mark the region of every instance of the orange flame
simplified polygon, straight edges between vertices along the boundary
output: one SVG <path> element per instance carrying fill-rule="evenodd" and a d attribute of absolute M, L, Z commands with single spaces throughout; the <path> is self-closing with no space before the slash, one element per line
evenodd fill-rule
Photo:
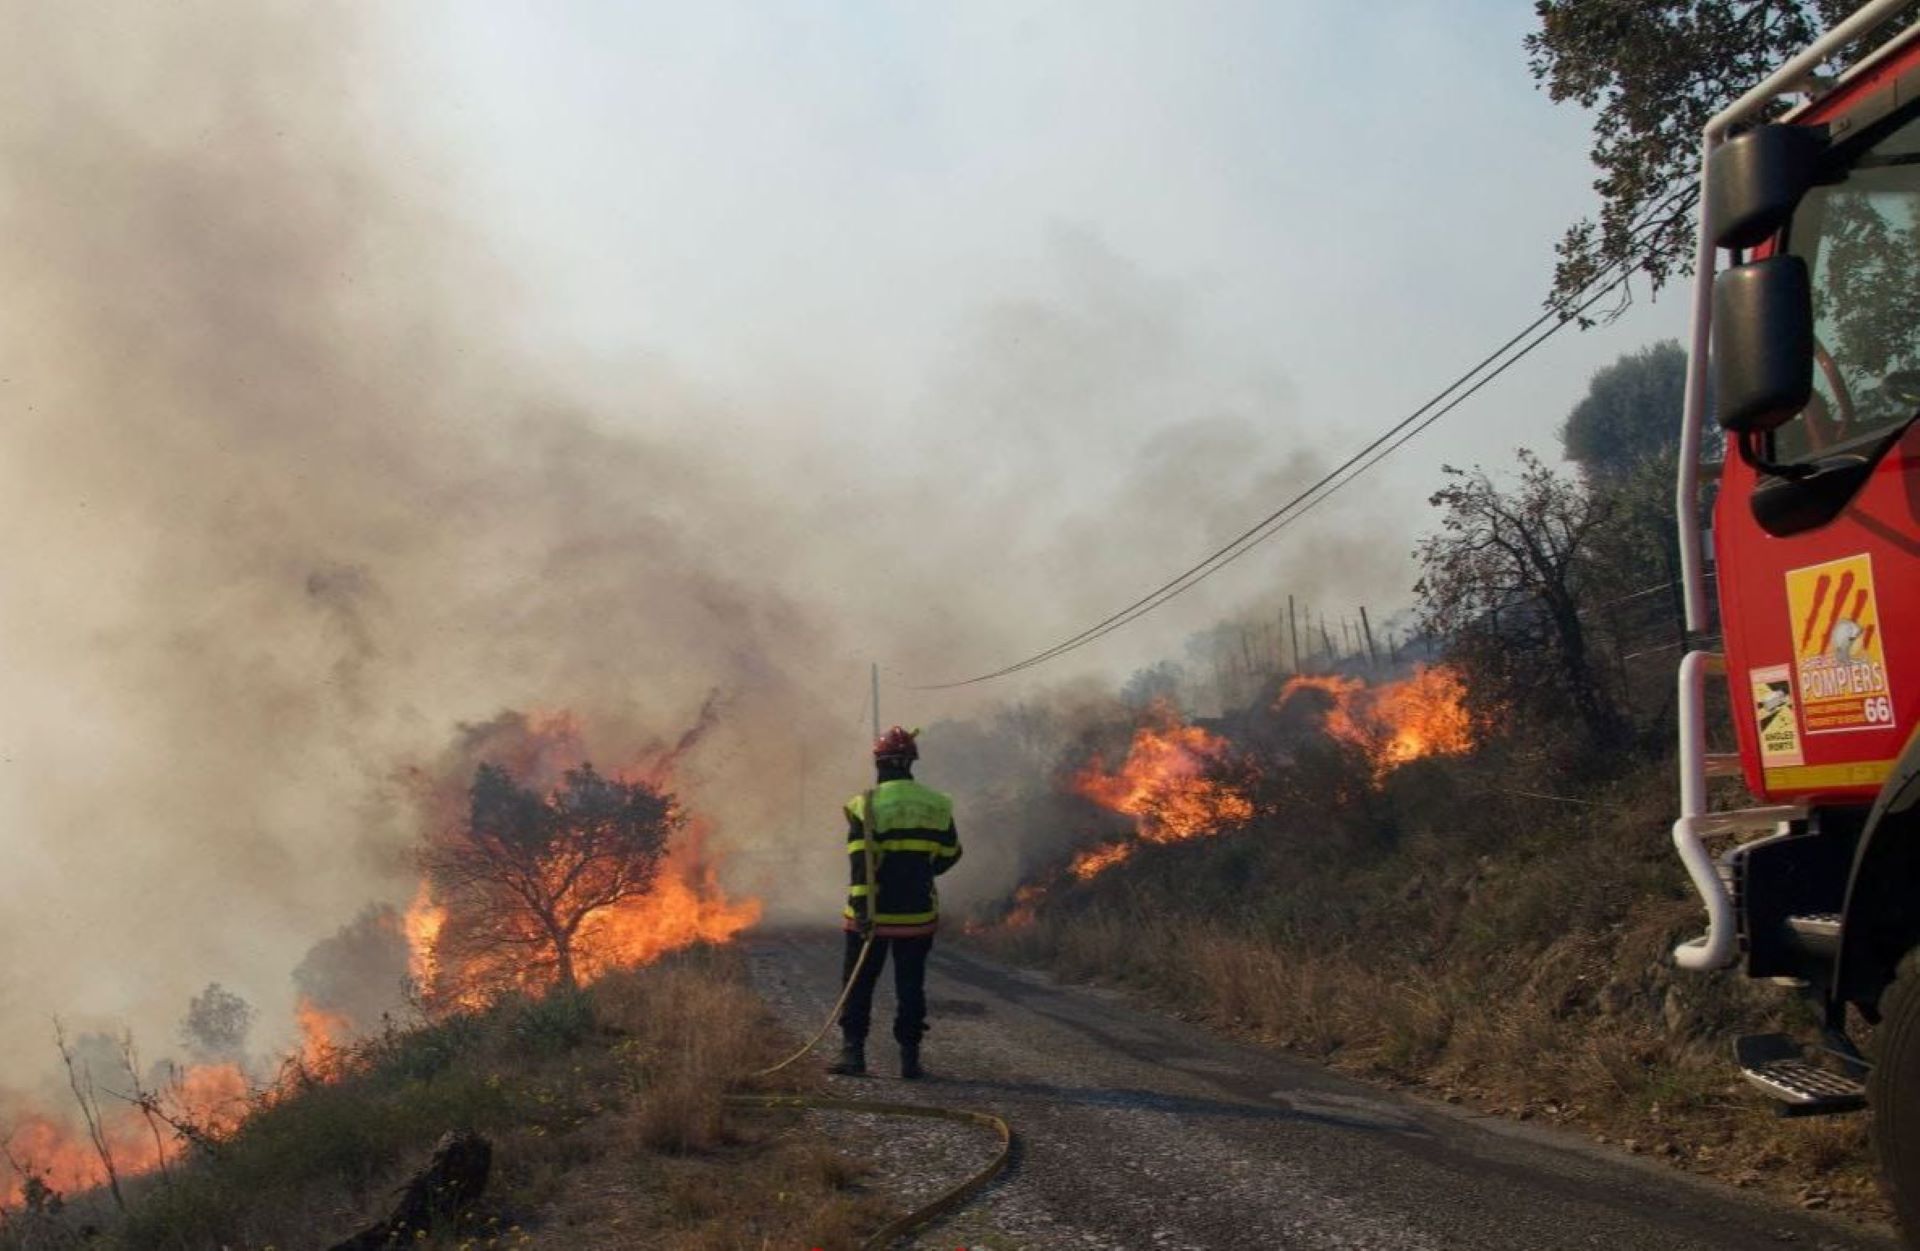
<path fill-rule="evenodd" d="M 16 1116 L 0 1113 L 8 1128 L 3 1140 L 6 1158 L 18 1166 L 0 1181 L 0 1208 L 16 1208 L 25 1201 L 27 1189 L 21 1170 L 64 1196 L 104 1186 L 109 1179 L 96 1147 L 83 1130 L 64 1120 L 35 1111 Z M 220 1063 L 190 1066 L 177 1072 L 168 1088 L 153 1096 L 159 1112 L 177 1122 L 191 1124 L 216 1136 L 232 1132 L 251 1110 L 253 1091 L 245 1075 L 236 1065 Z M 150 1121 L 138 1106 L 108 1097 L 101 1099 L 99 1130 L 116 1172 L 123 1178 L 155 1172 L 182 1154 L 186 1144 L 160 1119 Z"/>
<path fill-rule="evenodd" d="M 1412 760 L 1435 755 L 1459 755 L 1473 747 L 1472 721 L 1466 706 L 1466 687 L 1457 670 L 1445 665 L 1418 666 L 1408 678 L 1373 686 L 1358 678 L 1341 675 L 1300 675 L 1290 679 L 1281 690 L 1276 705 L 1284 705 L 1304 690 L 1318 690 L 1331 698 L 1324 725 L 1330 736 L 1361 748 L 1373 762 L 1376 780 Z"/>
<path fill-rule="evenodd" d="M 682 841 L 668 859 L 652 889 L 643 896 L 590 916 L 578 935 L 579 976 L 584 984 L 615 970 L 649 963 L 672 951 L 701 943 L 724 943 L 759 920 L 762 909 L 758 899 L 729 900 L 719 886 L 716 868 L 705 858 L 699 837 Z"/>
<path fill-rule="evenodd" d="M 1074 790 L 1101 806 L 1134 817 L 1138 837 L 1148 842 L 1175 842 L 1242 826 L 1254 815 L 1251 801 L 1239 789 L 1210 775 L 1228 757 L 1228 742 L 1200 727 L 1184 723 L 1171 707 L 1161 702 L 1150 711 L 1151 721 L 1135 730 L 1126 759 L 1115 774 L 1106 773 L 1098 756 L 1074 778 Z"/>
<path fill-rule="evenodd" d="M 1106 869 L 1127 859 L 1135 849 L 1133 844 L 1121 842 L 1108 844 L 1079 853 L 1069 865 L 1069 871 L 1076 877 L 1082 880 L 1090 879 Z"/>
<path fill-rule="evenodd" d="M 576 936 L 576 973 L 582 984 L 698 942 L 725 942 L 760 919 L 758 899 L 730 899 L 722 890 L 700 826 L 690 827 L 670 848 L 647 893 L 590 915 Z M 182 1067 L 153 1102 L 169 1118 L 217 1138 L 232 1133 L 250 1113 L 293 1095 L 306 1081 L 337 1079 L 357 1063 L 352 1019 L 302 996 L 294 1014 L 300 1040 L 273 1080 L 258 1085 L 236 1064 L 211 1064 Z M 109 1180 L 98 1150 L 82 1127 L 54 1115 L 0 1106 L 0 1144 L 17 1167 L 0 1178 L 0 1208 L 17 1207 L 27 1198 L 26 1174 L 64 1196 L 99 1188 Z M 399 931 L 407 943 L 409 973 L 427 1004 L 447 1010 L 484 1007 L 501 988 L 540 990 L 552 982 L 551 973 L 515 976 L 514 970 L 468 966 L 449 968 L 439 945 L 449 914 L 423 880 L 400 920 Z M 149 1119 L 139 1106 L 105 1099 L 100 1109 L 100 1132 L 117 1174 L 124 1178 L 157 1171 L 181 1154 L 186 1144 L 162 1121 Z M 579 724 L 563 712 L 526 717 L 524 732 L 508 740 L 499 761 L 516 775 L 550 782 L 585 758 Z M 669 750 L 652 753 L 613 776 L 664 784 L 667 773 L 711 719 L 711 705 L 698 725 Z M 458 790 L 437 799 L 457 801 Z"/>
<path fill-rule="evenodd" d="M 416 991 L 422 993 L 436 984 L 438 975 L 436 944 L 446 919 L 446 910 L 434 901 L 429 883 L 422 880 L 412 901 L 402 916 L 402 931 L 409 950 L 409 975 Z"/>
<path fill-rule="evenodd" d="M 329 1078 L 337 1075 L 341 1066 L 345 1047 L 351 1040 L 353 1029 L 352 1022 L 344 1015 L 323 1009 L 304 995 L 297 1000 L 295 1019 L 301 1038 L 297 1059 L 304 1072 L 310 1077 Z"/>
<path fill-rule="evenodd" d="M 1044 887 L 1036 883 L 1020 886 L 1015 892 L 1013 906 L 1002 921 L 1008 928 L 1023 928 L 1031 925 L 1036 921 L 1038 904 L 1045 893 Z"/>
<path fill-rule="evenodd" d="M 727 942 L 759 920 L 763 908 L 758 898 L 730 899 L 720 886 L 716 869 L 704 853 L 702 838 L 685 838 L 671 849 L 654 883 L 645 893 L 589 914 L 573 938 L 575 979 L 584 986 L 614 971 L 650 963 L 673 951 L 699 944 Z M 531 964 L 509 967 L 496 955 L 473 955 L 457 959 L 439 949 L 438 939 L 447 915 L 424 882 L 402 924 L 410 946 L 409 963 L 422 997 L 431 1011 L 479 1010 L 507 991 L 538 993 L 551 987 L 557 975 L 551 968 Z M 538 941 L 529 929 L 530 945 Z"/>

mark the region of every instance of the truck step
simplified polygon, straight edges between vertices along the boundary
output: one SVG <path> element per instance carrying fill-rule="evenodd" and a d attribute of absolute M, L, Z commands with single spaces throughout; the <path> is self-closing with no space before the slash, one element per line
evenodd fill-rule
<path fill-rule="evenodd" d="M 1866 1108 L 1866 1089 L 1860 1082 L 1807 1061 L 1800 1045 L 1784 1034 L 1743 1036 L 1735 1041 L 1735 1060 L 1747 1082 L 1776 1101 L 1781 1115 L 1794 1117 L 1843 1114 Z"/>
<path fill-rule="evenodd" d="M 1837 913 L 1818 913 L 1790 916 L 1785 920 L 1792 946 L 1806 953 L 1830 959 L 1838 956 L 1841 931 L 1841 916 Z"/>

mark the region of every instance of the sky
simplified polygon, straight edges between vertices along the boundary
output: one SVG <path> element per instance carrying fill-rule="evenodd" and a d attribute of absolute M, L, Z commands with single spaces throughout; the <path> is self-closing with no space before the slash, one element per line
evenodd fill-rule
<path fill-rule="evenodd" d="M 1160 305 L 1204 387 L 1120 412 L 1107 430 L 1063 420 L 1064 439 L 1007 439 L 998 453 L 1010 462 L 1046 455 L 1065 492 L 1223 401 L 1244 406 L 1248 455 L 1343 456 L 1537 313 L 1560 230 L 1592 205 L 1585 116 L 1535 90 L 1521 50 L 1530 4 L 1119 4 L 572 6 L 415 4 L 396 15 L 409 109 L 443 139 L 447 170 L 524 286 L 518 328 L 561 369 L 612 371 L 637 358 L 661 361 L 744 414 L 733 437 L 792 434 L 796 422 L 883 473 L 931 443 L 995 444 L 1006 432 L 945 400 L 980 385 L 965 346 L 983 319 L 1012 302 L 1140 298 Z M 1437 460 L 1501 463 L 1520 445 L 1546 448 L 1593 371 L 1624 351 L 1683 330 L 1680 302 L 1669 297 L 1601 330 L 1562 336 L 1355 491 L 1398 548 L 1425 524 Z M 1181 565 L 1132 566 L 1099 592 L 1116 607 Z M 1287 562 L 1277 547 L 1229 576 L 1244 593 Z M 1263 516 L 1271 500 L 1249 496 L 1219 510 L 1222 525 Z M 1405 603 L 1404 565 L 1357 589 Z M 1170 640 L 1158 629 L 1145 646 L 1105 652 L 1123 667 Z M 954 512 L 930 506 L 901 525 L 937 531 Z M 1023 402 L 1022 425 L 1052 421 L 1042 393 Z M 1172 624 L 1172 633 L 1205 625 L 1217 599 Z M 908 674 L 900 650 L 877 638 L 870 649 Z M 983 668 L 1003 654 L 984 647 L 965 656 Z M 803 418 L 782 402 L 796 393 L 812 400 Z M 941 486 L 947 500 L 972 489 L 959 477 Z"/>
<path fill-rule="evenodd" d="M 0 913 L 0 1054 L 44 1048 L 47 1017 L 126 1021 L 164 1039 L 189 994 L 218 979 L 284 1020 L 292 965 L 368 903 L 408 900 L 420 819 L 405 782 L 448 761 L 468 730 L 510 712 L 574 711 L 603 761 L 675 740 L 716 692 L 721 715 L 680 780 L 738 866 L 782 866 L 818 814 L 793 803 L 860 784 L 868 663 L 882 665 L 886 719 L 920 725 L 1081 681 L 1120 681 L 1228 614 L 1271 610 L 1290 593 L 1327 611 L 1404 609 L 1441 462 L 1503 464 L 1520 445 L 1546 449 L 1595 368 L 1681 328 L 1681 300 L 1642 301 L 1606 328 L 1559 337 L 1373 475 L 1192 596 L 1056 666 L 955 696 L 909 688 L 1005 664 L 1107 615 L 1250 524 L 1538 314 L 1561 229 L 1591 206 L 1585 118 L 1536 92 L 1523 63 L 1530 4 L 714 3 L 104 4 L 0 4 L 0 437 L 0 698 L 0 841 L 13 902 Z M 808 881 L 774 909 L 821 916 L 837 890 L 831 838 L 743 889 Z"/>

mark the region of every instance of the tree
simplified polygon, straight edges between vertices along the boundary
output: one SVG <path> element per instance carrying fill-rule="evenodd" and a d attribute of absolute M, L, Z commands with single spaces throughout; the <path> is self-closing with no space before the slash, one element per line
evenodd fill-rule
<path fill-rule="evenodd" d="M 354 1035 L 371 1033 L 385 1017 L 402 1009 L 406 1005 L 410 973 L 409 949 L 399 915 L 389 905 L 367 905 L 354 921 L 315 943 L 293 970 L 292 980 L 301 999 L 333 1016 L 344 1017 Z"/>
<path fill-rule="evenodd" d="M 566 771 L 558 788 L 545 795 L 519 785 L 503 767 L 484 763 L 477 768 L 466 817 L 430 841 L 422 864 L 448 917 L 439 937 L 440 966 L 468 963 L 493 971 L 500 982 L 525 986 L 547 982 L 570 988 L 578 985 L 576 940 L 589 918 L 649 892 L 671 835 L 686 818 L 671 794 L 648 783 L 602 778 L 589 763 Z"/>
<path fill-rule="evenodd" d="M 1630 476 L 1638 466 L 1668 458 L 1678 444 L 1685 391 L 1686 353 L 1676 340 L 1666 340 L 1625 355 L 1594 374 L 1586 396 L 1572 410 L 1559 432 L 1565 457 L 1579 466 L 1589 483 L 1616 483 Z"/>
<path fill-rule="evenodd" d="M 1601 200 L 1597 218 L 1584 218 L 1567 229 L 1559 245 L 1551 303 L 1564 303 L 1618 263 L 1636 268 L 1656 290 L 1670 278 L 1690 272 L 1695 215 L 1686 192 L 1698 178 L 1699 135 L 1709 119 L 1816 38 L 1820 31 L 1859 6 L 1859 0 L 1536 0 L 1539 29 L 1524 40 L 1530 71 L 1556 103 L 1571 102 L 1594 113 L 1590 157 L 1600 173 L 1593 185 Z M 1832 68 L 1852 63 L 1884 39 L 1884 32 L 1845 51 Z M 1763 116 L 1776 117 L 1790 105 L 1776 100 Z"/>
<path fill-rule="evenodd" d="M 1440 532 L 1425 537 L 1415 550 L 1423 572 L 1416 588 L 1424 628 L 1447 638 L 1457 659 L 1465 661 L 1472 686 L 1502 703 L 1549 709 L 1562 701 L 1571 706 L 1594 743 L 1608 745 L 1619 739 L 1623 725 L 1594 656 L 1584 618 L 1592 602 L 1590 550 L 1609 517 L 1608 503 L 1521 450 L 1519 481 L 1505 491 L 1482 469 L 1443 468 L 1452 481 L 1429 500 L 1444 511 Z"/>
<path fill-rule="evenodd" d="M 200 1063 L 239 1062 L 245 1058 L 247 1039 L 257 1012 L 245 999 L 215 983 L 210 983 L 203 991 L 190 1000 L 188 1010 L 178 1028 L 179 1038 L 193 1060 Z"/>
<path fill-rule="evenodd" d="M 1125 683 L 1119 695 L 1120 701 L 1130 709 L 1139 711 L 1161 701 L 1178 703 L 1180 691 L 1185 681 L 1185 675 L 1180 665 L 1170 660 L 1161 660 L 1149 666 L 1136 670 Z"/>

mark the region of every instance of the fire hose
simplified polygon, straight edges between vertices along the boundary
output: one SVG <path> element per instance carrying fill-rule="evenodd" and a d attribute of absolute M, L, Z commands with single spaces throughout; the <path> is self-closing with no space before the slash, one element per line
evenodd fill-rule
<path fill-rule="evenodd" d="M 1015 1134 L 1004 1119 L 991 1113 L 936 1105 L 845 1098 L 793 1093 L 742 1094 L 725 1095 L 724 1103 L 741 1108 L 833 1111 L 941 1120 L 987 1128 L 998 1137 L 998 1150 L 987 1164 L 939 1196 L 886 1223 L 862 1244 L 862 1251 L 886 1251 L 897 1239 L 956 1209 L 1000 1175 L 1010 1162 Z M 837 999 L 819 1029 L 803 1046 L 774 1064 L 750 1074 L 755 1079 L 773 1076 L 809 1055 L 840 1018 L 853 987 L 866 964 L 875 942 L 873 915 L 877 886 L 873 791 L 866 792 L 862 818 L 867 880 L 865 938 Z"/>

